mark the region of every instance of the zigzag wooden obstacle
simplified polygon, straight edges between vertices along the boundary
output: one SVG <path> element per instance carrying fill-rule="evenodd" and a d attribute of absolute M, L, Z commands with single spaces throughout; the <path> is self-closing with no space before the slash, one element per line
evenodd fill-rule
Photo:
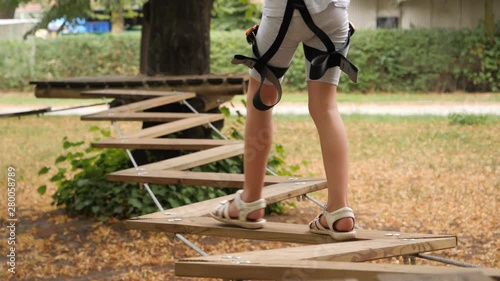
<path fill-rule="evenodd" d="M 280 280 L 293 278 L 303 280 L 371 280 L 392 281 L 399 277 L 396 273 L 405 273 L 405 278 L 417 278 L 425 273 L 430 280 L 438 274 L 460 278 L 500 278 L 500 272 L 495 269 L 474 269 L 365 263 L 361 266 L 357 263 L 385 258 L 411 255 L 456 247 L 457 237 L 450 235 L 438 235 L 401 233 L 367 230 L 357 230 L 356 241 L 338 242 L 327 236 L 311 234 L 305 225 L 268 222 L 263 229 L 251 230 L 223 225 L 206 216 L 221 200 L 231 199 L 233 195 L 226 196 L 137 217 L 126 221 L 128 228 L 150 231 L 160 231 L 181 234 L 190 234 L 310 244 L 305 246 L 181 259 L 176 262 L 175 271 L 177 276 L 247 279 L 265 279 Z M 194 77 L 166 78 L 141 78 L 131 79 L 118 77 L 105 79 L 69 79 L 55 83 L 33 82 L 37 87 L 36 92 L 37 97 L 56 97 L 67 96 L 59 89 L 64 88 L 78 91 L 78 97 L 103 97 L 140 99 L 139 101 L 82 117 L 82 120 L 97 121 L 145 121 L 163 123 L 119 138 L 108 139 L 93 143 L 93 147 L 131 149 L 179 150 L 194 151 L 190 154 L 113 173 L 108 176 L 109 180 L 144 183 L 194 185 L 205 186 L 242 188 L 244 175 L 219 173 L 206 173 L 186 171 L 191 168 L 243 154 L 243 142 L 228 140 L 192 139 L 167 139 L 158 137 L 224 119 L 222 114 L 153 112 L 145 111 L 158 106 L 185 101 L 199 95 L 229 95 L 244 91 L 245 79 L 216 76 L 204 76 L 199 78 Z M 263 196 L 268 204 L 296 197 L 326 188 L 326 180 L 320 179 L 267 176 Z M 177 91 L 188 88 L 198 90 L 192 93 Z M 88 90 L 99 86 L 105 85 L 109 89 Z M 154 91 L 144 90 L 145 86 L 156 86 Z M 226 89 L 218 94 L 215 89 Z M 212 106 L 221 102 L 212 100 Z M 124 85 L 130 89 L 120 89 Z"/>

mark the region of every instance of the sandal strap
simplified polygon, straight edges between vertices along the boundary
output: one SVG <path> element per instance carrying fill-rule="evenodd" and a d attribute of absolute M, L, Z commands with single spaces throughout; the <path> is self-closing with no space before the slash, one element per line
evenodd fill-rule
<path fill-rule="evenodd" d="M 261 199 L 251 202 L 246 202 L 242 201 L 241 196 L 243 190 L 238 190 L 235 195 L 234 201 L 237 209 L 239 213 L 239 220 L 245 221 L 246 220 L 248 215 L 252 212 L 260 209 L 264 209 L 266 207 L 266 203 L 265 199 Z"/>
<path fill-rule="evenodd" d="M 216 208 L 214 213 L 221 218 L 230 219 L 229 210 L 230 201 L 228 200 L 223 200 L 225 201 L 221 201 L 218 207 Z"/>
<path fill-rule="evenodd" d="M 322 215 L 322 214 L 318 214 L 309 224 L 309 229 L 322 230 L 320 231 L 327 230 L 322 224 L 321 226 L 320 219 Z"/>
<path fill-rule="evenodd" d="M 344 207 L 332 212 L 331 213 L 326 210 L 326 207 L 323 211 L 323 216 L 324 214 L 328 225 L 328 229 L 333 228 L 334 223 L 340 219 L 347 218 L 352 218 L 354 221 L 355 219 L 354 213 L 352 209 L 348 207 Z M 330 229 L 333 230 L 335 229 Z"/>

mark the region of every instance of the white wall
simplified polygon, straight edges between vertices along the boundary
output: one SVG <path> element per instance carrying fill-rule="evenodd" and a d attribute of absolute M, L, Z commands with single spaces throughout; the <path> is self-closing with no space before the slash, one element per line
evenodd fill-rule
<path fill-rule="evenodd" d="M 31 20 L 13 20 L 15 19 L 9 20 L 0 20 L 0 39 L 22 39 L 25 33 L 31 29 L 37 22 L 37 20 L 29 19 Z"/>
<path fill-rule="evenodd" d="M 350 18 L 359 29 L 376 29 L 377 17 L 399 17 L 399 27 L 405 29 L 414 27 L 429 28 L 436 27 L 453 28 L 476 27 L 484 17 L 484 0 L 408 0 L 399 5 L 396 0 L 351 0 L 350 13 Z M 493 0 L 495 21 L 500 21 L 500 0 Z"/>
<path fill-rule="evenodd" d="M 376 29 L 377 7 L 377 0 L 351 0 L 350 4 L 349 13 L 350 21 L 353 22 L 357 29 Z"/>

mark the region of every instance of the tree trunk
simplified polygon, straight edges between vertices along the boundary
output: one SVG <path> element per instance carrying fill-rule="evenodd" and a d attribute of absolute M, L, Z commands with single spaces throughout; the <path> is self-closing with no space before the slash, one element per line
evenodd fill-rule
<path fill-rule="evenodd" d="M 123 8 L 117 8 L 111 10 L 111 26 L 112 24 L 111 32 L 113 33 L 119 33 L 123 32 L 124 28 L 124 17 Z"/>
<path fill-rule="evenodd" d="M 151 76 L 158 75 L 201 75 L 210 73 L 210 22 L 213 0 L 185 0 L 181 1 L 165 0 L 149 0 L 143 7 L 143 19 L 141 43 L 140 68 L 141 73 Z M 139 165 L 179 156 L 180 151 L 154 151 L 134 150 L 134 157 Z M 176 138 L 211 138 L 212 130 L 203 126 L 199 126 L 176 134 Z M 192 112 L 184 105 L 176 103 L 151 109 L 146 111 L 165 112 Z M 203 101 L 197 97 L 189 101 L 199 112 L 203 112 Z M 159 124 L 152 122 L 143 122 L 143 129 L 152 126 Z M 212 124 L 219 129 L 223 126 L 223 121 L 219 121 Z M 218 108 L 213 108 L 207 112 L 220 113 Z"/>
<path fill-rule="evenodd" d="M 487 31 L 490 36 L 493 36 L 495 31 L 494 13 L 493 10 L 493 0 L 485 0 L 485 26 Z"/>
<path fill-rule="evenodd" d="M 143 26 L 141 53 L 141 73 L 149 75 L 163 74 L 168 75 L 195 75 L 206 74 L 210 72 L 210 22 L 213 0 L 188 0 L 178 1 L 150 0 L 143 8 L 145 22 Z"/>
<path fill-rule="evenodd" d="M 0 1 L 0 5 L 1 4 L 4 6 L 0 7 L 0 19 L 13 19 L 15 15 L 15 11 L 16 11 L 17 6 L 16 4 L 15 6 L 13 1 L 6 3 L 4 2 L 6 1 Z"/>

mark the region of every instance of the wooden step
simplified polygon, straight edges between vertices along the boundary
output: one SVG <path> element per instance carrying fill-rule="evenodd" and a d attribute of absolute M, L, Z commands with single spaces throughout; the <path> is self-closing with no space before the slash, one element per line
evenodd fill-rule
<path fill-rule="evenodd" d="M 139 89 L 129 89 L 123 88 L 125 89 L 102 89 L 96 90 L 82 91 L 80 95 L 84 96 L 110 98 L 119 98 L 140 97 L 147 97 L 166 96 L 176 94 L 176 92 L 168 91 L 151 90 Z"/>
<path fill-rule="evenodd" d="M 126 220 L 126 224 L 128 228 L 148 231 L 159 231 L 182 234 L 190 234 L 223 237 L 239 238 L 259 240 L 309 244 L 333 243 L 339 242 L 327 235 L 318 235 L 310 232 L 307 224 L 293 224 L 287 223 L 267 222 L 264 228 L 255 230 L 225 225 L 209 217 L 177 217 L 175 214 L 161 218 L 137 219 Z M 451 238 L 454 236 L 446 235 L 418 234 L 406 233 L 399 233 L 384 231 L 362 230 L 357 230 L 356 236 L 356 240 L 391 239 L 420 239 L 443 238 Z"/>
<path fill-rule="evenodd" d="M 470 280 L 479 281 L 495 281 L 491 278 L 479 271 L 475 271 L 471 268 L 470 272 L 466 272 L 448 273 L 445 274 L 441 273 L 432 274 L 426 273 L 389 273 L 379 274 L 378 281 L 398 281 L 402 280 L 409 281 L 423 281 L 421 280 L 430 281 L 472 281 Z"/>
<path fill-rule="evenodd" d="M 159 138 L 122 138 L 118 139 L 112 138 L 93 143 L 92 146 L 98 148 L 110 148 L 133 149 L 163 150 L 201 150 L 208 149 L 220 146 L 242 143 L 240 141 L 232 140 L 206 139 L 181 139 Z"/>
<path fill-rule="evenodd" d="M 292 179 L 282 183 L 265 186 L 262 191 L 262 195 L 268 204 L 292 198 L 315 191 L 321 190 L 326 188 L 326 180 L 312 180 L 305 182 L 298 182 L 292 178 Z M 132 219 L 133 220 L 163 219 L 189 217 L 199 217 L 208 215 L 221 201 L 234 198 L 233 194 L 224 196 L 191 204 L 145 215 Z"/>
<path fill-rule="evenodd" d="M 244 144 L 242 143 L 233 144 L 224 146 L 220 146 L 197 152 L 192 153 L 177 157 L 141 166 L 137 168 L 132 168 L 115 172 L 114 174 L 138 174 L 138 170 L 142 175 L 146 172 L 168 170 L 183 170 L 188 169 L 206 164 L 244 154 Z"/>
<path fill-rule="evenodd" d="M 381 239 L 354 241 L 350 241 L 338 243 L 331 243 L 284 248 L 257 251 L 234 253 L 232 255 L 251 262 L 256 261 L 271 261 L 276 259 L 297 261 L 302 260 L 329 261 L 356 262 L 361 262 L 374 260 L 384 258 L 395 257 L 451 248 L 456 247 L 457 243 L 456 237 L 451 236 L 445 238 L 411 239 Z M 186 260 L 209 261 L 219 262 L 224 261 L 227 254 L 188 259 Z"/>
<path fill-rule="evenodd" d="M 427 266 L 388 264 L 337 262 L 315 261 L 302 260 L 298 261 L 283 260 L 277 256 L 275 260 L 255 260 L 248 263 L 238 259 L 226 259 L 222 261 L 210 262 L 201 259 L 198 261 L 194 260 L 180 260 L 175 263 L 175 275 L 185 277 L 197 277 L 227 279 L 242 280 L 254 279 L 261 280 L 336 280 L 339 278 L 351 278 L 362 281 L 382 281 L 377 277 L 382 274 L 397 273 L 419 274 L 421 276 L 427 274 L 433 274 L 438 276 L 444 274 L 454 275 L 471 274 L 475 274 L 479 272 L 496 280 L 500 280 L 500 270 L 488 268 L 467 268 L 436 266 Z M 424 278 L 416 280 L 444 280 L 442 279 L 431 279 Z M 461 281 L 477 279 L 457 279 L 450 279 L 452 280 Z M 340 242 L 339 245 L 345 245 Z"/>
<path fill-rule="evenodd" d="M 158 125 L 146 128 L 140 131 L 126 135 L 126 137 L 131 138 L 151 138 L 163 136 L 195 127 L 224 119 L 224 114 L 204 114 L 196 117 L 190 118 L 182 119 L 168 123 Z"/>
<path fill-rule="evenodd" d="M 110 115 L 107 111 L 102 112 L 84 116 L 81 119 L 85 121 L 134 121 L 165 122 L 169 122 L 176 121 L 181 119 L 197 117 L 206 115 L 208 114 L 188 113 L 178 113 L 156 112 L 132 112 L 114 113 Z"/>
<path fill-rule="evenodd" d="M 104 112 L 97 113 L 100 114 L 106 113 L 109 117 L 110 116 L 117 113 L 124 112 L 135 112 L 156 107 L 181 101 L 192 98 L 197 95 L 194 93 L 175 92 L 175 93 L 164 96 L 148 99 L 116 107 L 110 109 Z"/>
<path fill-rule="evenodd" d="M 187 185 L 221 187 L 242 188 L 244 181 L 244 174 L 223 173 L 203 172 L 173 171 L 151 170 L 153 171 L 137 169 L 139 170 L 131 169 L 126 172 L 119 171 L 109 174 L 107 178 L 111 181 L 147 183 L 168 185 L 172 184 Z M 266 185 L 274 184 L 276 183 L 291 182 L 290 177 L 266 176 L 264 180 Z M 306 183 L 312 179 L 306 178 L 292 178 L 295 184 Z"/>

